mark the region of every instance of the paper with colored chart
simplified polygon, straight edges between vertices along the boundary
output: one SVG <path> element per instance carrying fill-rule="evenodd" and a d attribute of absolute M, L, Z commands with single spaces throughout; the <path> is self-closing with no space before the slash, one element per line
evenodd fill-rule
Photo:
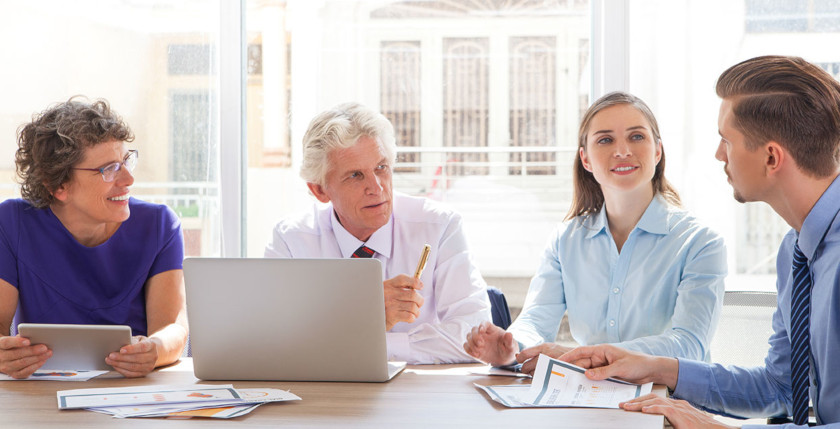
<path fill-rule="evenodd" d="M 253 404 L 233 406 L 202 408 L 175 405 L 171 406 L 158 406 L 150 405 L 127 407 L 87 408 L 87 410 L 105 414 L 111 415 L 117 418 L 128 418 L 137 417 L 150 418 L 154 417 L 183 418 L 199 417 L 227 419 L 245 415 L 261 405 L 261 403 Z"/>
<path fill-rule="evenodd" d="M 203 417 L 208 418 L 227 419 L 241 416 L 249 413 L 259 406 L 265 403 L 295 400 L 301 400 L 295 395 L 285 390 L 266 388 L 251 388 L 247 389 L 234 389 L 241 395 L 241 400 L 233 402 L 227 400 L 217 401 L 179 403 L 162 405 L 156 404 L 113 407 L 92 407 L 87 410 L 108 414 L 118 418 L 143 417 L 157 417 L 180 418 Z"/>
<path fill-rule="evenodd" d="M 278 389 L 262 388 L 236 389 L 231 385 L 204 385 L 196 384 L 183 386 L 159 385 L 118 388 L 81 389 L 62 391 L 57 392 L 59 409 L 85 408 L 89 410 L 112 415 L 119 418 L 136 417 L 164 417 L 187 418 L 193 417 L 230 418 L 236 417 L 249 413 L 258 406 L 270 402 L 301 400 L 290 392 Z"/>
<path fill-rule="evenodd" d="M 519 385 L 509 386 L 477 386 L 486 392 L 494 400 L 508 407 L 579 407 L 602 408 L 618 408 L 619 403 L 650 393 L 652 388 L 652 382 L 640 385 L 614 379 L 595 381 L 590 380 L 585 377 L 583 368 L 545 356 L 540 354 L 534 373 L 533 380 L 530 386 Z"/>
<path fill-rule="evenodd" d="M 139 386 L 120 388 L 107 388 L 81 389 L 58 391 L 57 396 L 59 409 L 67 409 L 135 405 L 218 401 L 225 400 L 239 400 L 241 395 L 230 385 L 197 385 L 179 386 L 162 385 L 152 386 Z"/>

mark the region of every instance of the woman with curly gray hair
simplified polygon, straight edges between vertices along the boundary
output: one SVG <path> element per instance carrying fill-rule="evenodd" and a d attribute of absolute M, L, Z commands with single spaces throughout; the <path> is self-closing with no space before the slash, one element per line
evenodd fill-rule
<path fill-rule="evenodd" d="M 135 138 L 130 129 L 104 99 L 90 102 L 75 97 L 46 109 L 19 129 L 16 165 L 23 198 L 0 202 L 0 372 L 16 378 L 27 378 L 51 357 L 52 351 L 44 344 L 33 344 L 26 338 L 11 335 L 13 322 L 129 325 L 134 335 L 131 343 L 105 357 L 105 362 L 126 377 L 143 377 L 157 366 L 169 364 L 178 359 L 186 342 L 187 328 L 182 267 L 183 243 L 179 219 L 167 206 L 144 202 L 128 196 L 134 180 L 132 172 L 138 161 L 138 151 L 127 149 L 126 144 Z"/>

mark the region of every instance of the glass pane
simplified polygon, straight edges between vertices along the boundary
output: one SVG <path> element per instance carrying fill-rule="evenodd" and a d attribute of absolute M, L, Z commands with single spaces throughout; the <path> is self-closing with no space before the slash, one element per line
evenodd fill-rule
<path fill-rule="evenodd" d="M 291 64 L 292 56 L 292 39 L 289 1 L 247 0 L 245 17 L 248 54 L 247 84 L 245 97 L 247 148 L 244 197 L 247 204 L 243 213 L 246 242 L 246 257 L 261 257 L 273 226 L 281 216 L 303 208 L 303 204 L 298 202 L 309 199 L 304 183 L 297 176 L 297 167 L 292 167 L 290 99 L 292 88 Z M 300 28 L 305 28 L 310 23 L 300 22 Z M 307 72 L 301 79 L 309 79 Z"/>
<path fill-rule="evenodd" d="M 14 176 L 15 130 L 35 113 L 75 95 L 106 99 L 134 131 L 137 140 L 129 146 L 141 152 L 132 189 L 133 197 L 169 205 L 182 217 L 187 255 L 218 255 L 220 251 L 218 188 L 218 60 L 215 48 L 218 41 L 220 0 L 163 0 L 152 2 L 79 0 L 71 2 L 60 0 L 0 2 L 0 36 L 4 41 L 4 57 L 15 61 L 0 69 L 0 81 L 15 83 L 5 86 L 0 111 L 0 127 L 5 133 L 0 143 L 0 198 L 19 197 Z"/>
<path fill-rule="evenodd" d="M 445 38 L 443 42 L 444 78 L 443 82 L 444 146 L 456 148 L 483 148 L 488 145 L 489 119 L 489 40 L 485 38 Z M 452 176 L 486 175 L 489 171 L 485 166 L 488 160 L 488 155 L 484 150 L 471 153 L 452 153 L 446 161 L 446 174 Z"/>
<path fill-rule="evenodd" d="M 515 37 L 510 40 L 510 119 L 511 146 L 538 148 L 543 147 L 550 148 L 555 146 L 556 112 L 556 37 Z M 556 171 L 556 152 L 522 152 L 510 154 L 510 160 L 514 165 L 509 168 L 509 175 L 532 174 L 553 175 Z"/>
<path fill-rule="evenodd" d="M 807 31 L 809 22 L 807 14 L 809 0 L 784 1 L 784 2 L 761 0 L 746 0 L 745 4 L 746 8 L 746 28 L 747 32 L 798 32 Z"/>
<path fill-rule="evenodd" d="M 419 147 L 421 139 L 421 72 L 422 64 L 421 59 L 420 42 L 416 41 L 403 42 L 399 41 L 383 41 L 381 45 L 381 75 L 380 92 L 382 113 L 390 120 L 395 129 L 396 139 L 402 147 Z M 399 161 L 400 167 L 394 170 L 399 173 L 419 173 L 420 154 L 415 152 L 402 152 Z"/>
<path fill-rule="evenodd" d="M 811 32 L 837 32 L 840 28 L 840 0 L 800 0 L 790 1 L 768 0 L 746 0 L 745 4 L 746 12 L 746 32 L 781 32 L 788 33 Z"/>
<path fill-rule="evenodd" d="M 569 208 L 571 193 L 571 165 L 580 114 L 589 102 L 589 1 L 574 0 L 546 1 L 448 0 L 444 1 L 380 0 L 272 1 L 249 0 L 246 20 L 249 43 L 262 43 L 262 75 L 249 75 L 248 109 L 247 246 L 249 256 L 261 256 L 274 226 L 281 217 L 307 209 L 314 201 L 299 176 L 301 138 L 314 115 L 341 102 L 358 101 L 381 111 L 395 124 L 399 150 L 394 183 L 396 191 L 442 200 L 463 214 L 468 238 L 484 276 L 528 278 L 532 276 L 550 233 Z M 279 151 L 290 156 L 286 165 L 273 155 Z"/>

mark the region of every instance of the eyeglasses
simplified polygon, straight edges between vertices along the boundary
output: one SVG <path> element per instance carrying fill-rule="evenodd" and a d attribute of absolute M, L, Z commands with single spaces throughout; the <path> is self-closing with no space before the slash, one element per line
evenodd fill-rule
<path fill-rule="evenodd" d="M 122 162 L 115 162 L 100 168 L 83 168 L 73 167 L 74 170 L 96 171 L 100 173 L 105 182 L 113 182 L 115 179 L 118 172 L 124 166 L 131 173 L 137 165 L 139 154 L 137 150 L 129 150 Z"/>

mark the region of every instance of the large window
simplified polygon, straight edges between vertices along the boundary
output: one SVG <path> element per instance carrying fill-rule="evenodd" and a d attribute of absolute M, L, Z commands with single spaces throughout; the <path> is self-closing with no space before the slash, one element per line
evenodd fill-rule
<path fill-rule="evenodd" d="M 645 99 L 656 113 L 662 130 L 668 165 L 667 174 L 677 185 L 688 208 L 724 235 L 728 251 L 730 276 L 727 280 L 727 289 L 775 291 L 775 256 L 782 237 L 791 228 L 765 203 L 740 204 L 734 201 L 720 162 L 713 158 L 719 141 L 717 119 L 720 102 L 713 89 L 719 73 L 737 62 L 754 56 L 771 54 L 800 56 L 819 65 L 837 77 L 840 52 L 823 48 L 840 42 L 840 28 L 832 28 L 824 23 L 826 16 L 835 16 L 836 2 L 804 1 L 791 2 L 746 0 L 742 2 L 719 0 L 706 2 L 630 0 L 629 25 L 630 90 Z"/>
<path fill-rule="evenodd" d="M 492 0 L 403 1 L 343 0 L 244 0 L 244 40 L 234 31 L 223 41 L 222 30 L 242 17 L 219 12 L 228 3 L 221 0 L 101 1 L 36 0 L 0 3 L 0 33 L 5 41 L 0 81 L 5 83 L 0 117 L 0 199 L 18 195 L 14 177 L 15 130 L 34 113 L 77 94 L 106 98 L 134 129 L 141 154 L 134 196 L 168 204 L 182 216 L 189 255 L 239 255 L 222 251 L 224 229 L 242 236 L 242 255 L 260 256 L 278 218 L 306 208 L 313 200 L 298 175 L 301 137 L 313 115 L 342 101 L 360 101 L 382 111 L 396 126 L 399 150 L 395 189 L 444 201 L 465 215 L 467 235 L 486 276 L 530 277 L 551 229 L 564 218 L 572 194 L 570 166 L 575 150 L 578 121 L 592 97 L 613 89 L 627 89 L 649 102 L 659 119 L 668 160 L 667 175 L 677 186 L 688 209 L 724 235 L 729 250 L 730 288 L 772 290 L 776 248 L 788 227 L 766 204 L 735 204 L 720 162 L 716 161 L 718 100 L 713 90 L 720 71 L 742 59 L 767 53 L 799 55 L 840 76 L 840 51 L 824 48 L 840 42 L 837 1 L 803 1 L 573 0 L 507 2 Z M 241 46 L 241 73 L 233 83 L 234 99 L 245 101 L 238 112 L 226 112 L 222 54 L 225 43 Z M 221 124 L 241 114 L 243 133 L 223 134 Z M 592 40 L 603 17 L 627 23 L 603 30 L 604 40 Z M 220 188 L 241 170 L 243 187 L 228 188 L 224 204 Z M 232 204 L 241 204 L 241 218 L 220 216 Z M 227 148 L 243 155 L 241 159 L 220 156 Z"/>
<path fill-rule="evenodd" d="M 4 66 L 0 70 L 3 94 L 0 110 L 0 187 L 2 198 L 20 197 L 14 177 L 15 130 L 49 105 L 66 100 L 75 95 L 107 99 L 134 131 L 137 140 L 130 146 L 141 151 L 132 196 L 169 205 L 181 216 L 188 256 L 220 254 L 218 107 L 218 70 L 219 0 L 179 0 L 150 2 L 118 1 L 106 3 L 90 0 L 32 0 L 0 3 L 0 33 Z"/>
<path fill-rule="evenodd" d="M 291 165 L 270 165 L 250 160 L 247 172 L 247 201 L 248 255 L 261 255 L 272 225 L 282 216 L 303 209 L 313 201 L 298 177 L 300 140 L 310 119 L 317 113 L 344 101 L 359 101 L 383 112 L 395 126 L 399 151 L 395 179 L 395 190 L 445 201 L 463 214 L 469 239 L 484 275 L 526 277 L 532 274 L 549 233 L 563 217 L 570 203 L 570 162 L 576 146 L 576 132 L 582 105 L 589 100 L 589 2 L 580 0 L 511 2 L 460 0 L 438 1 L 331 1 L 248 2 L 248 38 L 267 40 L 266 30 L 271 28 L 284 54 L 283 69 L 263 73 L 263 103 L 270 98 L 290 108 L 291 117 L 262 115 L 260 128 L 288 136 Z M 269 79 L 290 83 L 288 92 L 268 91 Z M 259 103 L 248 99 L 248 108 L 258 108 Z M 249 150 L 262 145 L 250 144 L 251 127 L 249 123 Z M 263 47 L 264 61 L 270 53 Z"/>

